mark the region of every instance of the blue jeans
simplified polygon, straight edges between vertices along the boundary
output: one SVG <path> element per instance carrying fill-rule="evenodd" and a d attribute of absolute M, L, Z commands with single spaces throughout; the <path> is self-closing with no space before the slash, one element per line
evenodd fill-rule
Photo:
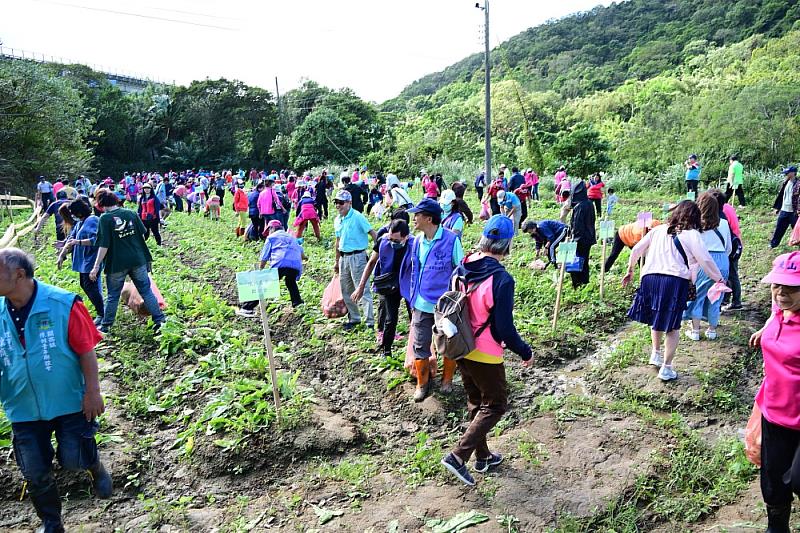
<path fill-rule="evenodd" d="M 540 200 L 539 193 L 538 188 L 539 190 L 539 183 L 537 183 L 532 185 L 531 194 L 532 199 L 535 200 Z"/>
<path fill-rule="evenodd" d="M 773 249 L 779 246 L 787 230 L 795 225 L 797 221 L 797 215 L 793 212 L 779 211 L 777 218 L 776 225 L 770 245 Z"/>
<path fill-rule="evenodd" d="M 126 279 L 129 276 L 143 300 L 146 309 L 152 316 L 154 323 L 159 324 L 165 322 L 165 317 L 158 304 L 157 300 L 152 291 L 146 265 L 142 265 L 125 271 L 114 273 L 106 273 L 106 282 L 108 294 L 103 317 L 101 325 L 110 328 L 114 323 L 119 303 L 120 295 Z"/>
<path fill-rule="evenodd" d="M 70 470 L 86 470 L 98 463 L 98 455 L 95 437 L 98 427 L 97 421 L 87 422 L 82 411 L 72 414 L 60 416 L 48 421 L 41 421 L 12 423 L 14 455 L 18 466 L 28 484 L 28 490 L 37 514 L 43 522 L 46 531 L 61 531 L 61 501 L 52 471 L 52 463 L 54 456 L 63 468 Z M 54 432 L 57 444 L 57 452 L 52 448 L 51 437 Z"/>

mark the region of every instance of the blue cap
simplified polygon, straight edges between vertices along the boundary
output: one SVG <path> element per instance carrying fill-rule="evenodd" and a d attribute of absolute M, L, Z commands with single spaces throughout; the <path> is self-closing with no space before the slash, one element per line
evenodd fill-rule
<path fill-rule="evenodd" d="M 483 230 L 483 236 L 493 240 L 514 238 L 514 223 L 512 219 L 506 216 L 497 214 L 491 217 L 487 222 Z"/>
<path fill-rule="evenodd" d="M 407 210 L 408 213 L 418 213 L 437 214 L 441 215 L 442 209 L 439 203 L 435 199 L 426 198 L 421 201 L 415 206 Z"/>
<path fill-rule="evenodd" d="M 782 170 L 782 174 L 787 175 L 785 174 L 793 173 L 791 172 L 797 173 L 798 170 L 796 166 L 791 166 L 787 168 L 785 168 Z"/>

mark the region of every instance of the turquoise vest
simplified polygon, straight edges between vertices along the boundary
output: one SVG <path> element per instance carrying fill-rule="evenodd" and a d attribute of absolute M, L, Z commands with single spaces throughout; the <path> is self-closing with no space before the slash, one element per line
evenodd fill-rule
<path fill-rule="evenodd" d="M 70 311 L 77 295 L 37 280 L 37 293 L 24 329 L 25 347 L 21 345 L 4 297 L 0 297 L 0 397 L 6 416 L 12 423 L 51 420 L 59 416 L 80 412 L 85 386 L 78 355 L 68 346 L 68 326 Z"/>

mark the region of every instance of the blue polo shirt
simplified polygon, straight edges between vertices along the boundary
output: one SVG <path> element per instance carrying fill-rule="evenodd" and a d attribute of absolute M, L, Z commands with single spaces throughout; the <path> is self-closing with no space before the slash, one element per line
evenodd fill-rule
<path fill-rule="evenodd" d="M 420 235 L 420 244 L 418 249 L 420 265 L 424 265 L 426 261 L 427 257 L 435 242 L 442 238 L 442 234 L 446 230 L 440 225 L 433 238 L 429 241 L 424 234 Z M 434 313 L 436 302 L 429 302 L 422 297 L 419 293 L 412 306 L 421 311 L 429 313 Z M 452 263 L 454 267 L 459 265 L 462 261 L 464 257 L 463 247 L 460 239 L 455 239 L 452 254 Z M 419 276 L 422 272 L 422 269 L 420 269 Z"/>
<path fill-rule="evenodd" d="M 348 253 L 367 249 L 369 242 L 369 233 L 372 229 L 371 225 L 364 215 L 351 207 L 351 208 L 345 217 L 337 216 L 334 222 L 335 235 L 339 240 L 339 251 Z"/>

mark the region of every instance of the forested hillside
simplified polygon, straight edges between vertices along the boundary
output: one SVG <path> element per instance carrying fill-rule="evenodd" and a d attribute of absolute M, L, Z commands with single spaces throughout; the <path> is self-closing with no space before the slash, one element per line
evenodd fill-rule
<path fill-rule="evenodd" d="M 569 98 L 614 87 L 629 79 L 644 79 L 655 76 L 705 52 L 709 46 L 720 46 L 738 42 L 754 34 L 774 37 L 788 31 L 800 16 L 800 8 L 796 0 L 667 0 L 663 1 L 629 0 L 573 15 L 532 28 L 508 40 L 493 51 L 492 63 L 494 75 L 500 78 L 509 76 L 523 80 L 527 90 L 555 90 L 564 97 Z M 407 100 L 416 96 L 432 94 L 446 85 L 455 82 L 469 82 L 482 77 L 483 54 L 474 54 L 440 72 L 423 77 L 404 89 L 398 98 L 385 104 L 388 109 L 400 109 Z"/>

